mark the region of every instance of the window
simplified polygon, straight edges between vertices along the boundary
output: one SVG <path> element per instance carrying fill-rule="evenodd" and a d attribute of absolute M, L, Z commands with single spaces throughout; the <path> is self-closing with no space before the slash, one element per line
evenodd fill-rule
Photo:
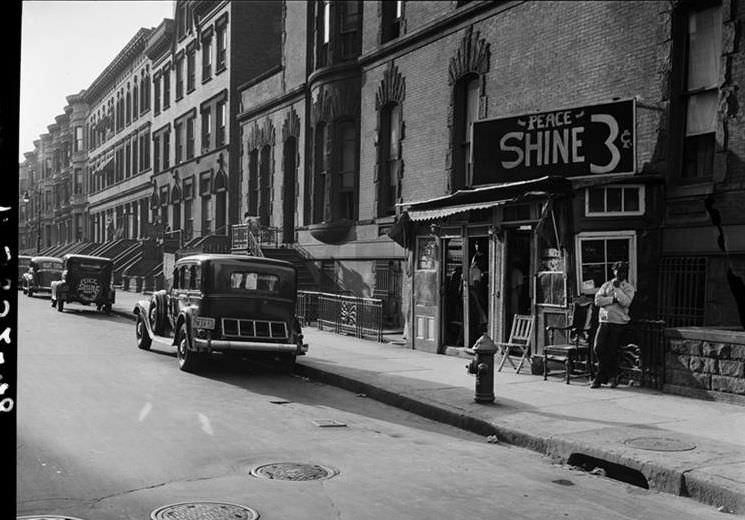
<path fill-rule="evenodd" d="M 139 167 L 138 158 L 138 140 L 136 136 L 132 140 L 132 165 L 133 173 L 136 174 L 140 171 Z"/>
<path fill-rule="evenodd" d="M 161 101 L 161 88 L 160 75 L 156 74 L 153 80 L 154 90 L 154 105 L 153 103 L 154 114 L 157 115 L 160 113 Z"/>
<path fill-rule="evenodd" d="M 126 94 L 126 124 L 128 125 L 131 123 L 132 119 L 131 95 L 129 91 Z"/>
<path fill-rule="evenodd" d="M 330 0 L 320 0 L 316 5 L 316 68 L 326 66 L 328 59 L 328 53 L 330 38 Z"/>
<path fill-rule="evenodd" d="M 313 214 L 312 223 L 318 223 L 324 221 L 324 209 L 327 192 L 326 184 L 327 166 L 327 131 L 325 123 L 319 123 L 316 129 L 315 135 L 314 152 L 314 174 L 313 205 L 312 203 Z"/>
<path fill-rule="evenodd" d="M 75 132 L 74 151 L 79 152 L 84 151 L 83 130 L 83 126 L 75 126 Z"/>
<path fill-rule="evenodd" d="M 170 107 L 170 67 L 168 66 L 164 68 L 162 77 L 163 83 L 163 98 L 162 105 L 164 110 Z"/>
<path fill-rule="evenodd" d="M 195 69 L 196 51 L 193 45 L 187 49 L 187 94 L 195 89 Z"/>
<path fill-rule="evenodd" d="M 163 134 L 162 142 L 163 152 L 163 169 L 167 169 L 170 168 L 170 131 L 166 130 Z"/>
<path fill-rule="evenodd" d="M 183 160 L 183 123 L 176 123 L 174 127 L 175 139 L 175 164 L 180 164 Z"/>
<path fill-rule="evenodd" d="M 248 174 L 247 209 L 250 215 L 258 215 L 258 202 L 259 198 L 258 193 L 259 186 L 258 177 L 258 149 L 253 149 L 249 154 Z"/>
<path fill-rule="evenodd" d="M 403 0 L 384 0 L 382 3 L 381 38 L 382 44 L 400 36 L 402 31 L 402 22 Z"/>
<path fill-rule="evenodd" d="M 175 69 L 176 77 L 176 100 L 182 99 L 184 94 L 184 59 L 183 52 L 177 56 L 176 61 L 176 71 Z"/>
<path fill-rule="evenodd" d="M 212 35 L 213 34 L 209 33 L 204 36 L 202 43 L 202 82 L 205 82 L 211 79 L 212 70 L 212 66 L 211 55 L 212 49 L 211 45 L 212 41 Z"/>
<path fill-rule="evenodd" d="M 718 100 L 719 67 L 721 56 L 722 22 L 721 5 L 707 9 L 691 12 L 688 17 L 686 56 L 687 56 L 687 71 L 685 92 L 686 116 L 685 128 L 684 161 L 681 177 L 687 180 L 695 180 L 711 178 L 713 171 Z"/>
<path fill-rule="evenodd" d="M 337 3 L 339 15 L 339 32 L 338 47 L 341 58 L 345 59 L 353 57 L 359 54 L 361 42 L 359 35 L 360 22 L 361 12 L 360 14 L 361 6 L 359 0 L 351 0 Z"/>
<path fill-rule="evenodd" d="M 140 148 L 141 172 L 150 168 L 150 132 L 146 132 L 140 139 Z"/>
<path fill-rule="evenodd" d="M 340 125 L 340 140 L 341 148 L 339 182 L 339 200 L 338 215 L 343 218 L 354 220 L 356 215 L 357 153 L 357 133 L 353 122 L 345 122 Z"/>
<path fill-rule="evenodd" d="M 385 106 L 381 112 L 379 177 L 378 216 L 394 215 L 397 197 L 401 163 L 400 158 L 401 120 L 401 112 L 400 105 L 392 103 Z"/>
<path fill-rule="evenodd" d="M 202 153 L 210 149 L 211 135 L 211 129 L 212 125 L 211 118 L 211 112 L 210 107 L 204 107 L 201 114 L 202 130 L 201 139 Z"/>
<path fill-rule="evenodd" d="M 186 160 L 194 158 L 195 148 L 195 117 L 193 116 L 188 118 L 186 122 Z"/>
<path fill-rule="evenodd" d="M 128 140 L 125 147 L 125 177 L 130 177 L 132 173 L 131 164 L 131 145 Z"/>
<path fill-rule="evenodd" d="M 636 235 L 634 231 L 619 231 L 617 232 L 585 232 L 577 234 L 576 238 L 577 278 L 577 294 L 581 294 L 581 288 L 582 282 L 593 281 L 595 288 L 599 288 L 603 283 L 613 277 L 611 266 L 615 261 L 626 261 L 629 265 L 629 280 L 632 285 L 636 285 Z"/>
<path fill-rule="evenodd" d="M 226 138 L 226 132 L 227 118 L 226 105 L 225 101 L 221 101 L 217 103 L 217 114 L 216 119 L 217 123 L 217 127 L 216 146 L 221 146 L 225 144 Z"/>
<path fill-rule="evenodd" d="M 609 216 L 632 215 L 643 215 L 645 210 L 644 199 L 644 185 L 610 185 L 596 188 L 590 188 L 586 190 L 585 199 L 585 208 L 586 216 Z"/>
<path fill-rule="evenodd" d="M 153 139 L 153 154 L 154 152 L 153 165 L 154 173 L 160 173 L 160 136 L 156 135 Z"/>
<path fill-rule="evenodd" d="M 259 221 L 261 225 L 268 226 L 270 222 L 271 210 L 271 147 L 265 144 L 260 151 L 259 178 L 258 186 L 259 194 Z"/>
<path fill-rule="evenodd" d="M 226 55 L 227 51 L 227 25 L 224 21 L 216 27 L 216 64 L 215 68 L 217 73 L 218 73 L 225 69 L 227 65 L 227 59 Z"/>
<path fill-rule="evenodd" d="M 323 43 L 327 45 L 330 41 L 330 0 L 322 0 L 322 13 L 323 35 Z"/>
<path fill-rule="evenodd" d="M 150 77 L 147 71 L 143 75 L 143 79 L 141 85 L 141 113 L 147 112 L 150 108 L 150 98 L 151 94 L 150 81 Z"/>
<path fill-rule="evenodd" d="M 136 81 L 133 87 L 132 97 L 133 109 L 132 107 L 133 115 L 133 120 L 137 119 L 139 115 L 139 92 L 138 87 Z"/>
<path fill-rule="evenodd" d="M 455 126 L 453 149 L 453 177 L 452 185 L 454 189 L 459 189 L 472 186 L 472 164 L 471 149 L 472 127 L 473 122 L 478 119 L 479 91 L 480 77 L 475 74 L 469 74 L 462 78 L 456 83 L 455 90 L 454 122 Z"/>

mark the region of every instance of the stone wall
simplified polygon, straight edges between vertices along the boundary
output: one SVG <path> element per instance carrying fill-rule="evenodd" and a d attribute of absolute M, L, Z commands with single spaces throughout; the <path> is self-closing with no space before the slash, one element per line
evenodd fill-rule
<path fill-rule="evenodd" d="M 710 329 L 698 327 L 667 329 L 665 333 L 667 347 L 665 363 L 665 391 L 694 397 L 735 402 L 745 404 L 745 331 Z"/>

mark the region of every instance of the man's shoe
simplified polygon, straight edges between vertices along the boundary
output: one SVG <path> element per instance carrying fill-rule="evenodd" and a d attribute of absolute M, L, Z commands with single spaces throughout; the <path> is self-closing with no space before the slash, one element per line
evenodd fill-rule
<path fill-rule="evenodd" d="M 620 378 L 620 376 L 617 376 L 613 378 L 612 379 L 610 382 L 610 386 L 611 388 L 615 388 L 618 386 Z"/>
<path fill-rule="evenodd" d="M 595 382 L 594 380 L 590 386 L 591 389 L 596 389 L 601 387 L 601 383 L 599 381 L 595 380 Z"/>

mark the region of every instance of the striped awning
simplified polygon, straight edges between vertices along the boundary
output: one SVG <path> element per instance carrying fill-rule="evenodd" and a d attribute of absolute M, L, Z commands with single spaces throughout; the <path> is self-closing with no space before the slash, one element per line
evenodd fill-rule
<path fill-rule="evenodd" d="M 479 210 L 492 208 L 507 203 L 514 199 L 505 199 L 482 202 L 469 203 L 439 208 L 418 210 L 410 209 L 408 211 L 409 218 L 413 221 L 424 221 L 447 217 L 455 214 L 462 213 L 474 210 Z"/>

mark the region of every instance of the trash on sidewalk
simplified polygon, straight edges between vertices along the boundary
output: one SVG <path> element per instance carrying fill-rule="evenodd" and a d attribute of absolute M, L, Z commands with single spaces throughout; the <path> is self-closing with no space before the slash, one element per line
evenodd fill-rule
<path fill-rule="evenodd" d="M 602 476 L 606 476 L 606 470 L 600 467 L 595 467 L 591 472 L 590 470 L 590 474 Z"/>
<path fill-rule="evenodd" d="M 498 439 L 497 435 L 490 435 L 487 437 L 487 441 L 488 443 L 497 444 L 499 443 L 499 439 Z"/>
<path fill-rule="evenodd" d="M 363 393 L 359 393 L 355 395 L 358 397 L 361 397 L 366 398 L 367 396 L 367 394 Z"/>

